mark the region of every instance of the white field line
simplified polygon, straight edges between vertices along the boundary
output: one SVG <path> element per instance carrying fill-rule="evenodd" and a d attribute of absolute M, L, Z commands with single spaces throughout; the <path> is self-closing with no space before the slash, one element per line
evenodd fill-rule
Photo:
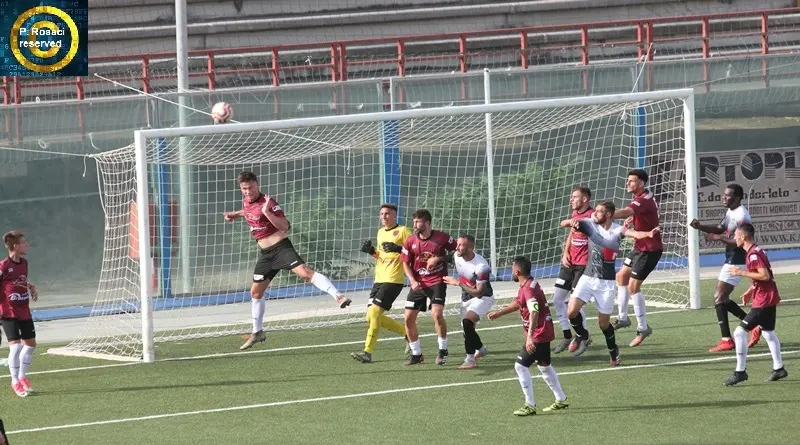
<path fill-rule="evenodd" d="M 451 383 L 393 389 L 369 392 L 312 398 L 281 401 L 219 408 L 162 414 L 79 423 L 34 428 L 11 431 L 6 434 L 19 434 L 117 424 L 207 414 L 291 405 L 359 398 L 409 392 L 497 383 L 514 381 L 518 381 L 517 377 Z M 590 374 L 604 372 L 634 370 L 664 367 L 709 363 L 734 360 L 735 356 L 729 355 L 711 358 L 616 367 L 607 367 L 564 372 L 558 376 Z M 754 358 L 770 356 L 770 353 L 751 354 L 748 358 Z M 783 351 L 783 356 L 797 354 L 800 350 Z M 533 378 L 542 378 L 538 374 Z"/>
<path fill-rule="evenodd" d="M 291 346 L 276 348 L 219 353 L 203 355 L 171 358 L 157 360 L 157 362 L 165 362 L 198 360 L 210 358 L 230 357 L 247 354 L 261 354 L 297 350 L 326 348 L 333 347 L 363 344 L 365 340 L 361 340 L 322 344 Z M 75 372 L 100 369 L 122 367 L 143 364 L 140 362 L 126 362 L 120 363 L 69 368 L 30 372 L 26 375 L 36 375 L 55 374 L 69 372 Z M 498 326 L 494 326 L 477 329 L 480 332 L 497 330 L 511 328 L 522 328 L 520 323 Z M 666 309 L 668 310 L 652 311 L 646 315 L 662 314 L 688 311 L 691 309 Z M 378 342 L 403 340 L 395 336 L 393 337 L 379 338 Z M 419 338 L 436 336 L 436 333 L 419 334 Z M 461 330 L 448 332 L 448 335 L 463 333 Z M 10 378 L 10 375 L 0 375 L 0 378 Z M 587 320 L 594 320 L 598 317 L 587 317 Z M 555 319 L 553 323 L 559 323 Z"/>

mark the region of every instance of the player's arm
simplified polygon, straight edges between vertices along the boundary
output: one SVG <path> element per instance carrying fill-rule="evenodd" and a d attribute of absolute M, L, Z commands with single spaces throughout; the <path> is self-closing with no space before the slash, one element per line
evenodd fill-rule
<path fill-rule="evenodd" d="M 570 218 L 568 219 L 563 220 L 559 223 L 559 227 L 565 228 L 569 228 L 573 226 L 574 220 L 575 219 Z"/>
<path fill-rule="evenodd" d="M 494 320 L 510 313 L 519 311 L 520 307 L 518 302 L 514 299 L 510 304 L 494 312 L 490 312 L 487 316 L 489 320 Z"/>
<path fill-rule="evenodd" d="M 704 225 L 700 223 L 697 219 L 693 219 L 690 223 L 690 227 L 702 232 L 710 234 L 720 235 L 724 233 L 725 229 L 722 223 L 715 225 Z"/>
<path fill-rule="evenodd" d="M 360 250 L 360 251 L 365 253 L 377 259 L 380 259 L 380 253 L 375 248 L 372 244 L 371 240 L 365 240 L 362 244 Z"/>
<path fill-rule="evenodd" d="M 731 275 L 745 277 L 755 281 L 768 281 L 771 279 L 769 271 L 763 264 L 758 264 L 756 271 L 751 271 L 743 269 L 736 267 L 732 267 L 730 270 Z"/>
<path fill-rule="evenodd" d="M 594 228 L 596 227 L 594 222 L 587 219 L 580 219 L 575 222 L 574 228 L 589 237 L 592 242 L 605 248 L 615 249 L 619 249 L 621 233 L 612 231 L 607 233 L 609 235 L 602 234 Z"/>
<path fill-rule="evenodd" d="M 239 211 L 225 212 L 223 213 L 224 219 L 229 222 L 233 221 L 238 218 L 243 216 L 244 214 L 244 210 L 237 210 Z"/>
<path fill-rule="evenodd" d="M 532 297 L 526 301 L 526 305 L 528 309 L 529 313 L 529 327 L 527 335 L 530 340 L 532 341 L 535 329 L 538 324 L 539 310 L 539 306 L 536 298 Z"/>
<path fill-rule="evenodd" d="M 640 239 L 652 238 L 658 233 L 660 233 L 660 226 L 653 229 L 654 230 L 643 232 L 645 231 L 637 231 L 630 229 L 624 230 L 624 236 L 635 239 L 639 240 Z"/>
<path fill-rule="evenodd" d="M 268 201 L 262 209 L 262 212 L 274 227 L 278 230 L 286 233 L 290 228 L 290 224 L 279 204 L 273 201 L 271 202 Z"/>
<path fill-rule="evenodd" d="M 31 293 L 31 298 L 34 303 L 38 300 L 38 291 L 36 287 L 32 282 L 28 281 L 27 283 L 27 287 L 28 287 Z"/>
<path fill-rule="evenodd" d="M 569 256 L 569 250 L 572 240 L 572 232 L 571 229 L 565 239 L 565 243 L 562 250 L 562 257 L 561 262 L 565 267 L 569 267 L 571 264 Z"/>
<path fill-rule="evenodd" d="M 413 251 L 409 242 L 410 238 L 406 240 L 406 241 L 401 251 L 401 263 L 402 263 L 404 272 L 407 278 L 412 289 L 417 289 L 419 286 L 419 284 L 415 277 L 412 267 L 415 257 Z"/>
<path fill-rule="evenodd" d="M 613 219 L 626 219 L 630 217 L 634 216 L 635 212 L 634 208 L 632 206 L 633 204 L 627 207 L 620 209 L 615 210 L 613 217 Z"/>

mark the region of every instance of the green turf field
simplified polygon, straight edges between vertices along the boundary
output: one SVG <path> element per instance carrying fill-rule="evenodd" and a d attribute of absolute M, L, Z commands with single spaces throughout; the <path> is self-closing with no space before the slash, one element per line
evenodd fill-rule
<path fill-rule="evenodd" d="M 512 365 L 522 344 L 519 314 L 511 314 L 496 322 L 481 322 L 481 336 L 491 353 L 473 371 L 458 371 L 463 349 L 461 333 L 450 335 L 451 360 L 445 367 L 435 366 L 436 336 L 423 337 L 423 351 L 428 359 L 424 365 L 404 369 L 403 340 L 388 338 L 378 344 L 373 365 L 356 362 L 348 354 L 361 349 L 366 327 L 362 324 L 308 331 L 270 334 L 267 342 L 246 353 L 237 352 L 242 339 L 234 337 L 160 345 L 156 353 L 162 360 L 153 364 L 128 364 L 39 354 L 48 348 L 38 349 L 30 377 L 36 392 L 23 400 L 12 393 L 5 375 L 6 391 L 0 391 L 0 412 L 13 444 L 187 444 L 210 443 L 241 444 L 333 443 L 364 444 L 564 443 L 665 444 L 730 444 L 754 439 L 764 443 L 791 443 L 785 435 L 795 428 L 800 397 L 800 302 L 788 301 L 779 306 L 776 330 L 782 342 L 788 379 L 764 384 L 772 366 L 765 340 L 752 349 L 748 367 L 750 381 L 729 389 L 721 383 L 734 370 L 734 353 L 712 354 L 706 351 L 718 341 L 719 332 L 710 300 L 714 281 L 702 282 L 705 309 L 691 312 L 651 308 L 648 320 L 655 334 L 636 349 L 627 346 L 635 333 L 630 328 L 617 332 L 623 360 L 621 368 L 610 368 L 605 344 L 593 318 L 589 325 L 596 342 L 578 359 L 565 352 L 552 360 L 571 405 L 568 410 L 518 419 L 510 413 L 524 402 Z M 784 299 L 798 298 L 799 273 L 776 277 Z M 552 394 L 541 379 L 533 380 L 538 407 L 552 403 Z M 430 319 L 421 322 L 420 333 L 432 333 Z M 461 328 L 450 318 L 451 332 Z"/>

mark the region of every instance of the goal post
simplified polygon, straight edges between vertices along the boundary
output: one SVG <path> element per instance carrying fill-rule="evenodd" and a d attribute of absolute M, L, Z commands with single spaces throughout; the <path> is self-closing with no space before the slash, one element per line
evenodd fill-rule
<path fill-rule="evenodd" d="M 693 90 L 675 90 L 420 109 L 287 120 L 141 130 L 135 131 L 134 145 L 97 155 L 106 222 L 105 252 L 98 296 L 81 338 L 51 352 L 153 362 L 157 342 L 248 333 L 250 328 L 249 281 L 257 253 L 244 223 L 223 223 L 222 211 L 238 209 L 242 202 L 235 178 L 242 169 L 257 172 L 263 192 L 277 197 L 292 224 L 290 238 L 308 265 L 329 277 L 344 294 L 359 295 L 351 308 L 340 310 L 332 299 L 285 272 L 278 275 L 268 291 L 265 330 L 304 329 L 362 321 L 374 264 L 357 251 L 362 240 L 375 237 L 377 207 L 387 199 L 398 205 L 405 223 L 416 208 L 430 209 L 434 227 L 453 234 L 468 233 L 477 237 L 477 250 L 491 261 L 497 281 L 509 281 L 509 260 L 520 253 L 532 259 L 537 280 L 555 280 L 565 233 L 557 223 L 569 215 L 568 195 L 576 185 L 589 185 L 595 200 L 611 199 L 621 207 L 632 199 L 623 187 L 627 171 L 644 163 L 651 176 L 650 185 L 660 201 L 665 252 L 660 265 L 645 285 L 648 304 L 700 308 L 698 235 L 687 226 L 697 213 Z M 180 270 L 182 262 L 156 261 L 154 257 L 176 254 L 153 246 L 153 240 L 178 230 L 178 222 L 160 215 L 169 196 L 179 196 L 186 180 L 193 191 L 191 246 L 171 246 L 173 250 L 191 247 L 193 271 Z M 153 288 L 153 271 L 157 264 L 171 265 L 173 277 L 159 282 L 174 287 L 190 272 L 190 288 L 171 289 Z M 131 258 L 121 228 L 128 225 L 132 200 L 136 205 L 138 258 Z M 458 302 L 457 292 L 450 289 L 448 302 Z M 178 174 L 191 165 L 190 179 Z M 448 306 L 448 315 L 458 314 L 458 308 Z M 169 220 L 169 230 L 158 227 Z"/>

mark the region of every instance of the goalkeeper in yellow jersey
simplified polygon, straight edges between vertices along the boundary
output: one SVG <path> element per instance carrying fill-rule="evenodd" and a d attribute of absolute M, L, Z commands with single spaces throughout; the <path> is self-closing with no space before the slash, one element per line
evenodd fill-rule
<path fill-rule="evenodd" d="M 366 318 L 369 324 L 367 335 L 363 352 L 350 354 L 353 358 L 364 363 L 370 363 L 375 346 L 378 340 L 380 328 L 384 328 L 405 337 L 406 333 L 404 324 L 389 317 L 383 313 L 391 309 L 393 303 L 403 289 L 405 280 L 404 271 L 400 257 L 402 247 L 411 233 L 409 228 L 397 224 L 397 206 L 390 204 L 383 204 L 380 209 L 379 219 L 383 227 L 378 230 L 377 237 L 377 247 L 369 240 L 364 241 L 361 247 L 361 251 L 377 258 L 374 283 L 370 293 L 370 298 Z"/>

